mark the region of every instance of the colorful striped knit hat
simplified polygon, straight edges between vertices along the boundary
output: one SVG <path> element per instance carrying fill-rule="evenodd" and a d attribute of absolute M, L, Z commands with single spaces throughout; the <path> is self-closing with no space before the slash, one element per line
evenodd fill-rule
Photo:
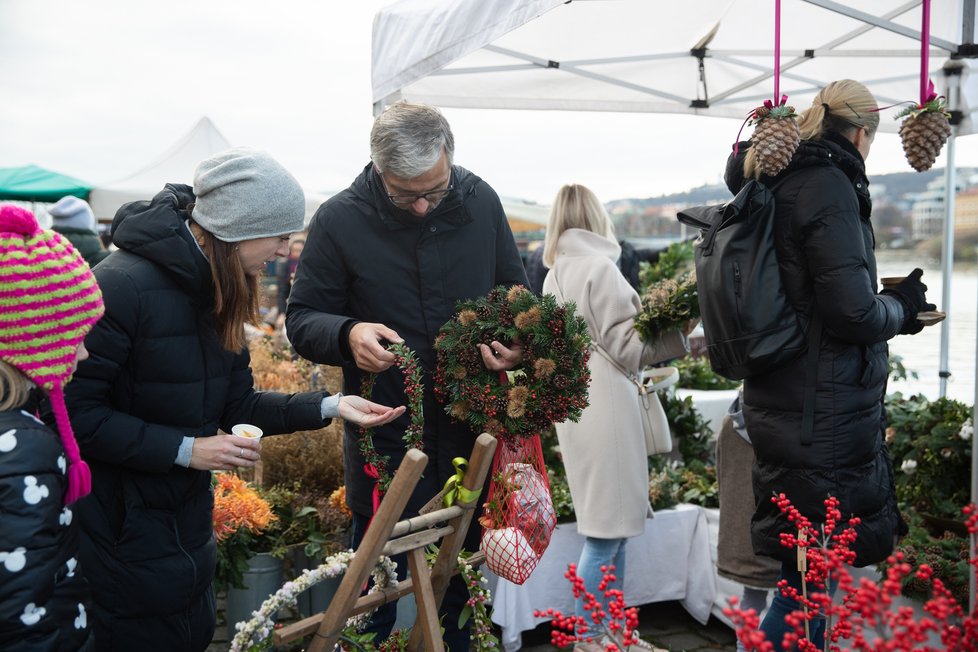
<path fill-rule="evenodd" d="M 87 464 L 82 459 L 69 421 L 62 390 L 71 377 L 78 346 L 104 311 L 101 293 L 89 266 L 67 239 L 53 231 L 41 229 L 32 213 L 14 205 L 1 205 L 0 210 L 0 360 L 14 367 L 47 392 L 51 402 L 61 439 L 69 464 L 66 503 L 72 503 L 91 491 L 91 475 Z"/>

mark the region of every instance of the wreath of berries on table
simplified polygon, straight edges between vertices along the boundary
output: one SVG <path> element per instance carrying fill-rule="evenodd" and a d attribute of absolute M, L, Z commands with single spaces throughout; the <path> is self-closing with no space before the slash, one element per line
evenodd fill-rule
<path fill-rule="evenodd" d="M 553 295 L 537 296 L 522 286 L 498 286 L 482 298 L 459 302 L 456 315 L 444 325 L 435 341 L 437 363 L 434 378 L 436 396 L 453 418 L 465 422 L 476 432 L 486 432 L 505 441 L 547 432 L 552 424 L 567 420 L 578 421 L 588 402 L 590 339 L 584 319 L 576 315 L 573 302 L 558 305 Z M 478 345 L 496 340 L 509 347 L 518 342 L 523 347 L 523 361 L 519 368 L 508 373 L 491 371 L 484 365 Z"/>

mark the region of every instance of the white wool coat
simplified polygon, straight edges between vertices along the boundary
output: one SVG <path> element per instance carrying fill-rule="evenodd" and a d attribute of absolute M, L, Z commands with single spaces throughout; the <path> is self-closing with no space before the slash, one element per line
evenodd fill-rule
<path fill-rule="evenodd" d="M 651 516 L 647 454 L 640 415 L 637 389 L 629 379 L 600 354 L 593 350 L 589 363 L 591 374 L 588 405 L 578 423 L 566 422 L 555 425 L 577 519 L 578 532 L 585 536 L 607 539 L 633 537 L 643 533 L 647 516 Z M 639 297 L 615 265 L 620 253 L 619 244 L 592 232 L 580 229 L 568 229 L 559 236 L 556 259 L 544 282 L 543 292 L 553 294 L 561 301 L 575 301 L 577 313 L 586 320 L 591 338 L 624 368 L 637 372 L 648 365 L 684 355 L 688 351 L 686 340 L 678 330 L 667 333 L 655 342 L 643 343 L 632 324 L 641 307 Z"/>

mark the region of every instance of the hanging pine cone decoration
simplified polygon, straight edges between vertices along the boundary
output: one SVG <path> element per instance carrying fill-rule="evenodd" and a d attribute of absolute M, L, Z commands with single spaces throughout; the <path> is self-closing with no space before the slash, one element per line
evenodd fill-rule
<path fill-rule="evenodd" d="M 783 103 L 775 106 L 768 102 L 754 110 L 751 121 L 755 126 L 751 141 L 759 168 L 764 175 L 775 176 L 788 165 L 800 142 L 800 131 L 796 121 L 796 116 L 794 108 Z"/>
<path fill-rule="evenodd" d="M 907 160 L 916 171 L 923 172 L 930 169 L 934 164 L 951 132 L 949 121 L 950 115 L 946 110 L 946 103 L 943 97 L 937 97 L 921 105 L 915 105 L 899 113 L 896 118 L 906 117 L 899 130 Z"/>

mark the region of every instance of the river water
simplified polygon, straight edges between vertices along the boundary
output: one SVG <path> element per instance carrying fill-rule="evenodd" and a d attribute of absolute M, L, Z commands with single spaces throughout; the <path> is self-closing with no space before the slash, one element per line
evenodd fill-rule
<path fill-rule="evenodd" d="M 881 277 L 907 275 L 915 266 L 924 269 L 923 282 L 928 286 L 927 299 L 949 314 L 945 323 L 950 330 L 947 367 L 951 374 L 947 384 L 947 396 L 973 406 L 975 400 L 976 360 L 976 324 L 978 320 L 978 271 L 974 265 L 956 265 L 951 276 L 951 294 L 950 305 L 942 306 L 943 273 L 937 262 L 921 264 L 919 256 L 904 252 L 882 251 L 877 253 L 878 272 Z M 890 355 L 900 355 L 908 371 L 915 371 L 919 378 L 905 381 L 890 381 L 888 392 L 900 391 L 905 394 L 920 393 L 932 399 L 939 397 L 940 344 L 942 323 L 925 328 L 914 336 L 900 335 L 890 341 Z"/>

